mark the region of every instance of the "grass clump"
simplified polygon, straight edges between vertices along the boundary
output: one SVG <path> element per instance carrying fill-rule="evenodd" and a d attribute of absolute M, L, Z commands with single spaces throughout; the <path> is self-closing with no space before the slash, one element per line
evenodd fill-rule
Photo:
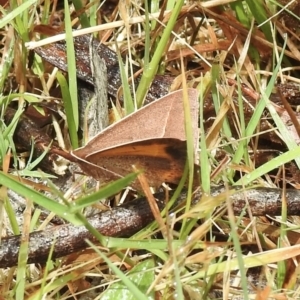
<path fill-rule="evenodd" d="M 300 5 L 297 1 L 288 11 L 269 3 L 246 1 L 238 2 L 224 1 L 213 8 L 211 1 L 200 2 L 202 6 L 181 1 L 168 1 L 162 5 L 157 0 L 145 5 L 133 1 L 124 3 L 103 2 L 99 8 L 95 2 L 79 2 L 67 3 L 26 1 L 20 5 L 13 1 L 2 2 L 0 26 L 1 44 L 0 89 L 1 120 L 6 119 L 8 109 L 16 109 L 12 120 L 0 122 L 0 172 L 1 225 L 4 241 L 8 235 L 21 233 L 21 245 L 17 267 L 0 269 L 1 295 L 7 299 L 80 299 L 83 295 L 92 299 L 153 299 L 157 297 L 183 299 L 245 299 L 286 297 L 296 299 L 298 294 L 296 259 L 300 249 L 297 243 L 299 218 L 286 216 L 284 192 L 282 196 L 283 210 L 281 216 L 273 217 L 234 216 L 230 195 L 236 192 L 232 187 L 257 185 L 266 187 L 297 188 L 299 175 L 299 140 L 287 109 L 278 100 L 278 95 L 289 91 L 278 92 L 279 82 L 295 88 L 293 93 L 297 94 L 298 68 L 292 66 L 299 62 L 297 32 L 300 20 L 293 14 Z M 94 31 L 96 38 L 119 54 L 118 66 L 121 70 L 122 89 L 110 97 L 114 115 L 131 112 L 142 106 L 154 78 L 172 78 L 170 89 L 193 87 L 200 91 L 200 171 L 202 196 L 199 204 L 193 205 L 194 186 L 188 186 L 185 207 L 166 208 L 153 223 L 128 238 L 106 237 L 99 234 L 86 220 L 86 212 L 90 206 L 99 206 L 103 209 L 135 197 L 132 192 L 119 193 L 137 174 L 131 174 L 105 187 L 99 187 L 80 175 L 66 188 L 58 183 L 65 177 L 54 179 L 51 172 L 38 169 L 49 153 L 47 147 L 39 158 L 34 157 L 34 145 L 40 142 L 39 137 L 28 141 L 31 150 L 25 149 L 13 136 L 22 116 L 28 115 L 56 141 L 60 133 L 66 148 L 77 148 L 80 143 L 78 88 L 73 37 L 73 29 Z M 91 243 L 89 249 L 41 264 L 26 265 L 29 250 L 29 233 L 38 229 L 48 230 L 53 225 L 48 224 L 55 215 L 72 224 L 86 226 L 98 239 L 98 247 Z M 66 32 L 68 75 L 59 71 L 36 55 L 32 56 L 25 43 L 48 36 L 55 39 L 62 30 Z M 11 190 L 16 192 L 25 199 L 22 213 L 14 215 Z M 194 168 L 192 146 L 188 140 L 189 171 Z M 224 184 L 225 188 L 219 195 L 214 194 L 214 187 Z M 44 208 L 51 212 L 45 220 L 40 217 Z M 284 97 L 296 102 L 298 98 L 290 94 Z M 103 31 L 96 31 L 93 26 L 102 26 Z M 166 199 L 172 203 L 174 199 L 166 194 Z M 288 28 L 288 36 L 280 34 Z M 281 12 L 275 20 L 274 13 Z M 134 73 L 138 66 L 140 74 Z"/>

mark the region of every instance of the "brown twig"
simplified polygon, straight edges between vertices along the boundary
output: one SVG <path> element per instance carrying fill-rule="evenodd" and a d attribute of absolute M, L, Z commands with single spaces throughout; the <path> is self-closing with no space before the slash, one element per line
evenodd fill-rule
<path fill-rule="evenodd" d="M 95 238 L 90 234 L 86 228 L 70 225 L 61 225 L 48 230 L 35 232 L 31 233 L 29 239 L 29 246 L 28 263 L 45 263 L 48 258 L 49 252 L 54 242 L 55 244 L 52 259 L 58 258 L 81 250 L 87 247 L 85 239 L 95 242 Z M 154 218 L 146 198 L 144 197 L 129 202 L 121 206 L 112 208 L 111 210 L 102 212 L 88 219 L 92 226 L 105 236 L 118 237 L 130 236 L 137 232 L 153 221 Z M 257 188 L 246 190 L 238 190 L 229 197 L 235 215 L 239 215 L 244 212 L 248 201 L 253 216 L 263 216 L 268 215 L 273 216 L 280 215 L 282 207 L 281 202 L 282 194 L 282 190 L 278 189 L 264 188 Z M 0 268 L 11 267 L 17 264 L 19 250 L 20 246 L 21 236 L 2 237 L 0 248 Z M 287 211 L 287 215 L 300 215 L 300 191 L 289 189 L 286 191 Z M 159 193 L 155 195 L 157 206 L 161 210 L 165 207 L 165 193 Z M 224 187 L 218 187 L 213 189 L 212 195 L 215 196 L 225 191 Z M 176 205 L 184 204 L 186 197 L 184 191 L 177 201 Z M 195 196 L 194 205 L 201 199 L 201 194 L 199 191 Z"/>

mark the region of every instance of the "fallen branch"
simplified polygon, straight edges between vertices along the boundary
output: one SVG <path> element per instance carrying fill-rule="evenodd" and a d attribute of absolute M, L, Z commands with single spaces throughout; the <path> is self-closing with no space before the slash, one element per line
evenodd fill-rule
<path fill-rule="evenodd" d="M 96 243 L 96 240 L 84 226 L 62 225 L 47 230 L 34 232 L 30 234 L 29 243 L 29 250 L 27 263 L 45 263 L 48 258 L 50 249 L 55 241 L 52 259 L 58 258 L 81 250 L 87 247 L 86 239 Z M 115 237 L 127 237 L 134 234 L 152 222 L 154 218 L 146 198 L 140 198 L 106 211 L 105 211 L 88 218 L 89 223 L 102 234 L 106 236 Z M 246 190 L 238 190 L 229 197 L 235 215 L 239 215 L 244 212 L 248 213 L 246 208 L 248 203 L 253 216 L 263 216 L 267 215 L 274 216 L 281 214 L 282 204 L 282 190 L 269 188 L 255 188 Z M 0 249 L 0 268 L 11 267 L 17 265 L 19 251 L 21 240 L 21 235 L 2 238 Z M 288 189 L 285 195 L 288 215 L 300 215 L 300 191 L 291 189 Z M 165 193 L 157 193 L 155 196 L 159 209 L 162 210 L 165 206 Z M 213 189 L 212 196 L 215 196 L 225 191 L 224 187 L 218 187 Z M 184 191 L 177 201 L 176 205 L 184 204 L 186 197 Z M 201 194 L 199 191 L 195 196 L 194 204 L 198 203 L 201 198 Z M 226 199 L 226 192 L 224 196 Z"/>

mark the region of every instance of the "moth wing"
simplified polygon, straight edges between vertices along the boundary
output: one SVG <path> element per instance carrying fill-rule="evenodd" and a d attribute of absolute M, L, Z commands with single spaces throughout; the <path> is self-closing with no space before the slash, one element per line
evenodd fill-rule
<path fill-rule="evenodd" d="M 119 146 L 144 140 L 163 138 L 171 138 L 181 140 L 186 140 L 184 123 L 183 94 L 183 90 L 178 90 L 163 97 L 145 106 L 134 113 L 124 118 L 120 121 L 108 127 L 89 141 L 85 146 L 72 152 L 76 157 L 85 158 L 96 153 Z M 188 89 L 188 96 L 190 103 L 190 108 L 194 134 L 194 144 L 198 145 L 198 91 L 194 89 Z"/>
<path fill-rule="evenodd" d="M 186 156 L 186 142 L 175 139 L 153 139 L 151 140 L 141 141 L 117 147 L 90 155 L 87 160 L 80 160 L 79 163 L 84 172 L 98 180 L 105 182 L 111 181 L 122 177 L 132 172 L 133 170 L 133 165 L 137 168 L 143 171 L 150 185 L 151 186 L 156 187 L 160 185 L 164 182 L 173 183 L 178 183 L 181 178 L 185 166 Z M 137 182 L 133 186 L 137 187 Z"/>

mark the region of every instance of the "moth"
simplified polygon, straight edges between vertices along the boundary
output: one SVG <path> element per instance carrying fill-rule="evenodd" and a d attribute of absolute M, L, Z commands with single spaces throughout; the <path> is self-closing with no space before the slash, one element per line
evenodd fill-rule
<path fill-rule="evenodd" d="M 164 182 L 177 184 L 182 176 L 186 160 L 186 147 L 185 120 L 183 102 L 183 90 L 178 90 L 167 95 L 147 105 L 110 126 L 92 138 L 86 145 L 70 153 L 80 166 L 83 172 L 93 177 L 103 183 L 109 182 L 123 177 L 132 172 L 134 166 L 143 172 L 150 186 L 157 187 Z M 198 132 L 198 91 L 195 89 L 188 89 L 187 91 L 190 107 L 190 113 L 194 137 L 195 153 L 198 147 L 198 141 L 199 137 Z M 138 183 L 134 182 L 132 187 L 137 187 Z"/>

